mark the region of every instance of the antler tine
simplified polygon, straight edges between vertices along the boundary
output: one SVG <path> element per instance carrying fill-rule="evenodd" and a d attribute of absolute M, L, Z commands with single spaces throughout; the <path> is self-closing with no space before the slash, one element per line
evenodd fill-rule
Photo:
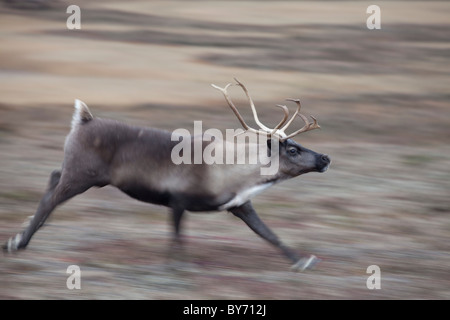
<path fill-rule="evenodd" d="M 251 129 L 245 122 L 236 107 L 228 96 L 228 92 L 227 91 L 228 87 L 232 85 L 233 84 L 229 83 L 223 88 L 217 86 L 213 84 L 211 84 L 212 87 L 222 92 L 228 104 L 238 119 L 245 130 L 247 130 Z"/>
<path fill-rule="evenodd" d="M 280 130 L 284 132 L 289 126 L 292 123 L 296 116 L 298 116 L 304 121 L 305 125 L 300 129 L 288 135 L 284 138 L 282 138 L 282 142 L 290 138 L 303 132 L 309 131 L 315 129 L 320 128 L 316 118 L 312 116 L 310 117 L 313 119 L 313 123 L 310 123 L 306 116 L 305 116 L 300 113 L 299 113 L 301 109 L 301 104 L 299 99 L 296 99 L 288 98 L 287 101 L 292 101 L 296 103 L 297 105 L 297 109 L 293 116 L 292 117 L 284 127 L 280 129 Z"/>
<path fill-rule="evenodd" d="M 283 118 L 277 126 L 272 130 L 271 135 L 275 134 L 276 131 L 285 123 L 289 116 L 289 112 L 288 108 L 284 105 L 275 105 L 278 107 L 282 109 L 283 109 L 284 113 L 284 117 Z M 281 131 L 283 131 L 282 129 Z"/>
<path fill-rule="evenodd" d="M 312 126 L 311 130 L 313 129 L 320 128 L 320 125 L 319 125 L 317 120 L 314 116 L 310 115 L 310 116 L 313 120 L 313 124 L 311 124 Z"/>
<path fill-rule="evenodd" d="M 264 130 L 269 132 L 273 130 L 269 128 L 260 122 L 257 114 L 255 106 L 252 99 L 249 94 L 247 88 L 236 78 L 234 78 L 234 79 L 238 85 L 242 88 L 247 97 L 253 113 L 255 121 L 260 128 Z"/>
<path fill-rule="evenodd" d="M 281 141 L 284 141 L 297 135 L 304 132 L 320 128 L 316 118 L 312 116 L 310 117 L 313 119 L 313 123 L 310 123 L 307 118 L 307 117 L 301 114 L 297 114 L 305 123 L 305 125 L 300 129 L 292 133 L 281 139 Z"/>
<path fill-rule="evenodd" d="M 288 101 L 292 101 L 296 103 L 297 105 L 297 109 L 292 117 L 284 127 L 280 129 L 280 130 L 284 132 L 290 125 L 293 121 L 297 115 L 298 114 L 299 114 L 301 108 L 301 104 L 299 99 L 295 99 L 289 98 L 285 100 Z"/>

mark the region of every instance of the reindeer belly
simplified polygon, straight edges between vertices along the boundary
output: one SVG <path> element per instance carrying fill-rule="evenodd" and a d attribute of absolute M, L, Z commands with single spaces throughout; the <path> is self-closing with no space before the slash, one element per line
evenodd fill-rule
<path fill-rule="evenodd" d="M 192 211 L 212 211 L 221 210 L 221 206 L 231 200 L 236 195 L 230 194 L 217 196 L 205 193 L 199 194 L 188 192 L 174 192 L 154 190 L 145 186 L 133 184 L 132 186 L 120 186 L 119 189 L 131 197 L 138 200 L 149 203 L 171 207 L 177 207 Z"/>
<path fill-rule="evenodd" d="M 218 197 L 216 196 L 205 194 L 200 195 L 198 194 L 193 194 L 185 193 L 183 194 L 179 194 L 175 195 L 175 199 L 187 210 L 200 212 L 201 211 L 212 211 L 223 210 L 219 208 L 225 203 L 229 201 L 234 196 L 233 194 L 223 195 Z"/>
<path fill-rule="evenodd" d="M 171 194 L 168 192 L 163 192 L 151 189 L 144 186 L 136 185 L 131 186 L 122 186 L 118 188 L 128 195 L 133 198 L 141 201 L 160 205 L 169 206 L 171 198 Z"/>

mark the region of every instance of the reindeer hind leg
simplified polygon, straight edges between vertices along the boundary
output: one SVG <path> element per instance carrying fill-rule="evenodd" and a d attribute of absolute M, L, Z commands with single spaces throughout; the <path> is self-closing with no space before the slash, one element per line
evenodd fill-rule
<path fill-rule="evenodd" d="M 44 223 L 48 217 L 57 206 L 67 200 L 87 190 L 95 184 L 93 183 L 77 179 L 71 179 L 71 175 L 67 172 L 56 170 L 51 174 L 47 190 L 40 202 L 37 211 L 28 223 L 24 231 L 10 238 L 3 246 L 4 251 L 10 252 L 25 248 L 34 234 Z"/>

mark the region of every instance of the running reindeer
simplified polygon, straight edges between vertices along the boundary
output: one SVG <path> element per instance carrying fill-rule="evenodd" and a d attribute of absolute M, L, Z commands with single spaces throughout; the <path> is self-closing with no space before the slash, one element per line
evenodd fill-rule
<path fill-rule="evenodd" d="M 237 117 L 246 132 L 266 136 L 267 150 L 276 150 L 279 162 L 278 170 L 270 176 L 260 174 L 261 164 L 208 165 L 204 163 L 200 164 L 174 164 L 171 158 L 171 151 L 177 142 L 173 141 L 171 133 L 157 129 L 136 127 L 108 119 L 94 118 L 87 106 L 79 100 L 75 100 L 75 110 L 71 125 L 71 130 L 65 141 L 62 169 L 53 171 L 51 175 L 47 190 L 40 202 L 36 212 L 23 232 L 11 237 L 2 248 L 8 252 L 26 248 L 33 235 L 44 223 L 53 210 L 63 202 L 94 187 L 114 186 L 137 200 L 169 207 L 172 215 L 175 242 L 180 242 L 180 222 L 185 211 L 210 211 L 227 210 L 244 221 L 253 231 L 279 249 L 293 264 L 294 270 L 303 270 L 312 266 L 318 260 L 314 255 L 299 254 L 282 243 L 279 239 L 260 219 L 254 209 L 250 200 L 254 196 L 265 189 L 279 182 L 310 172 L 325 172 L 331 163 L 327 155 L 317 153 L 302 146 L 291 139 L 298 134 L 319 128 L 315 117 L 311 123 L 300 111 L 301 106 L 298 99 L 286 99 L 297 103 L 297 108 L 293 116 L 288 120 L 289 112 L 286 106 L 278 105 L 284 112 L 283 120 L 275 127 L 271 129 L 260 122 L 253 102 L 245 86 L 235 79 L 246 95 L 259 129 L 249 127 L 228 95 L 229 84 L 223 88 L 211 85 L 222 92 L 229 106 Z M 289 134 L 285 132 L 298 115 L 306 124 L 301 128 Z M 203 149 L 209 142 L 202 141 Z M 199 137 L 191 137 L 193 143 Z"/>

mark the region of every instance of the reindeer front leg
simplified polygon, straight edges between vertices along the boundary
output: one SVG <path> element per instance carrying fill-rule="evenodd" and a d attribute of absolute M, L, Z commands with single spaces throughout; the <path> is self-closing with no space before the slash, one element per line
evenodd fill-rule
<path fill-rule="evenodd" d="M 295 264 L 291 267 L 295 271 L 303 271 L 311 267 L 319 261 L 314 255 L 299 255 L 281 242 L 277 236 L 269 229 L 259 217 L 253 207 L 250 201 L 249 201 L 240 206 L 228 210 L 244 221 L 254 232 L 267 241 L 281 250 L 284 255 Z"/>
<path fill-rule="evenodd" d="M 167 256 L 168 260 L 182 261 L 185 258 L 182 238 L 181 235 L 181 222 L 184 212 L 184 208 L 177 205 L 173 205 L 170 210 L 170 217 L 171 223 L 173 227 L 173 238 L 170 245 Z"/>

